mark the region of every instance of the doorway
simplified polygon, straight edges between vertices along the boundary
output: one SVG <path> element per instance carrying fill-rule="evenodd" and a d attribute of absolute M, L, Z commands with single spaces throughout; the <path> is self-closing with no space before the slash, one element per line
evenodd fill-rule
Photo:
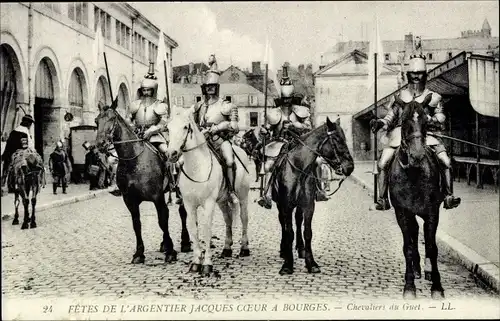
<path fill-rule="evenodd" d="M 47 144 L 44 140 L 45 135 L 47 128 L 47 124 L 50 123 L 50 116 L 49 112 L 53 102 L 53 99 L 47 99 L 43 98 L 35 97 L 34 114 L 34 121 L 35 119 L 34 128 L 34 142 L 36 151 L 41 155 L 45 162 L 44 148 Z"/>

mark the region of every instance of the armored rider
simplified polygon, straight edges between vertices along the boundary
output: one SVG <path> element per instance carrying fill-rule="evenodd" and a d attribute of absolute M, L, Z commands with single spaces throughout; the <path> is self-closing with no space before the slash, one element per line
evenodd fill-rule
<path fill-rule="evenodd" d="M 218 69 L 217 63 L 215 55 L 211 55 L 208 63 L 210 68 L 207 72 L 205 83 L 201 85 L 203 100 L 192 107 L 195 121 L 203 131 L 207 133 L 209 142 L 215 149 L 220 151 L 224 161 L 225 173 L 229 186 L 229 193 L 230 201 L 234 204 L 239 203 L 235 190 L 236 170 L 235 158 L 232 150 L 231 139 L 239 132 L 238 119 L 238 110 L 236 105 L 219 97 L 220 91 L 219 77 L 221 73 Z"/>
<path fill-rule="evenodd" d="M 310 119 L 310 111 L 303 101 L 302 97 L 293 96 L 294 91 L 294 87 L 292 82 L 288 75 L 288 68 L 285 64 L 283 67 L 283 75 L 280 84 L 281 97 L 275 100 L 276 107 L 268 111 L 267 116 L 267 124 L 261 128 L 260 133 L 267 137 L 269 142 L 265 148 L 265 154 L 266 160 L 264 164 L 264 170 L 267 174 L 268 178 L 264 190 L 264 195 L 257 200 L 259 205 L 268 209 L 272 209 L 272 182 L 274 179 L 273 173 L 276 162 L 281 155 L 285 154 L 288 149 L 288 143 L 294 139 L 289 133 L 291 131 L 297 135 L 301 135 L 311 130 L 312 126 Z"/>
<path fill-rule="evenodd" d="M 154 74 L 154 63 L 150 62 L 149 71 L 144 77 L 137 92 L 138 99 L 131 103 L 129 109 L 128 121 L 135 129 L 139 136 L 150 141 L 162 154 L 166 156 L 167 148 L 167 141 L 164 135 L 169 117 L 169 107 L 164 102 L 157 99 L 158 85 L 157 77 Z"/>
<path fill-rule="evenodd" d="M 414 99 L 418 102 L 423 102 L 426 96 L 432 95 L 431 101 L 425 108 L 428 119 L 428 132 L 432 132 L 439 133 L 444 127 L 445 118 L 444 110 L 440 95 L 426 88 L 427 74 L 425 59 L 422 55 L 413 55 L 410 59 L 407 73 L 408 87 L 402 90 L 399 97 L 405 102 L 410 102 Z M 383 129 L 387 131 L 386 136 L 388 144 L 384 149 L 378 163 L 379 177 L 380 195 L 375 208 L 382 211 L 390 209 L 388 197 L 388 169 L 394 157 L 395 151 L 401 142 L 401 121 L 398 116 L 400 113 L 396 110 L 400 107 L 395 104 L 395 99 L 393 96 L 389 104 L 390 110 L 386 116 L 382 119 L 373 119 L 370 123 L 373 132 Z M 451 209 L 456 207 L 462 202 L 460 198 L 453 196 L 451 189 L 451 175 L 450 171 L 451 163 L 450 159 L 447 154 L 446 149 L 442 142 L 434 136 L 426 136 L 426 144 L 431 147 L 436 154 L 440 162 L 441 173 L 444 177 L 445 190 L 444 209 Z"/>

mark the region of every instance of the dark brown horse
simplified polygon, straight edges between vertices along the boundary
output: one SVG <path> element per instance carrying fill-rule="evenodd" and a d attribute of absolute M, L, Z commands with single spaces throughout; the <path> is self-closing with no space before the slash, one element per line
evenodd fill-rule
<path fill-rule="evenodd" d="M 102 151 L 106 151 L 110 143 L 114 146 L 118 159 L 116 182 L 125 203 L 131 214 L 137 245 L 136 251 L 133 257 L 132 263 L 144 263 L 145 259 L 144 252 L 144 245 L 142 237 L 139 205 L 144 201 L 154 202 L 157 212 L 159 225 L 163 232 L 163 240 L 160 246 L 160 251 L 165 253 L 165 262 L 169 263 L 177 260 L 177 252 L 174 250 L 168 227 L 169 210 L 165 201 L 166 175 L 167 170 L 166 165 L 155 148 L 148 142 L 138 138 L 134 131 L 116 111 L 117 101 L 115 100 L 111 107 L 104 107 L 96 119 L 96 123 L 98 127 L 96 142 Z M 190 241 L 186 226 L 186 211 L 183 205 L 179 205 L 179 213 L 182 221 L 181 252 L 187 252 L 191 250 Z"/>
<path fill-rule="evenodd" d="M 256 133 L 255 129 L 249 129 L 243 134 L 240 146 L 247 154 L 247 155 L 252 157 L 255 165 L 256 175 L 255 182 L 258 182 L 260 176 L 259 175 L 264 159 L 262 152 L 262 143 L 259 136 Z"/>
<path fill-rule="evenodd" d="M 401 145 L 396 152 L 395 159 L 392 164 L 389 175 L 389 189 L 391 202 L 394 207 L 397 221 L 403 235 L 403 251 L 406 263 L 404 297 L 416 297 L 416 290 L 414 282 L 415 276 L 420 277 L 421 270 L 420 265 L 420 256 L 418 250 L 418 242 L 419 226 L 415 216 L 421 217 L 424 222 L 424 232 L 426 257 L 430 262 L 430 278 L 432 282 L 431 292 L 432 298 L 444 298 L 444 291 L 441 284 L 437 263 L 438 250 L 436 243 L 436 233 L 438 225 L 440 205 L 444 198 L 440 183 L 439 163 L 433 151 L 426 145 L 427 123 L 427 118 L 424 108 L 430 101 L 432 95 L 428 95 L 421 104 L 414 100 L 409 103 L 405 103 L 397 96 L 396 101 L 403 109 L 401 115 Z"/>
<path fill-rule="evenodd" d="M 346 176 L 350 175 L 354 168 L 354 163 L 347 146 L 345 136 L 340 124 L 339 119 L 333 124 L 327 116 L 326 123 L 299 138 L 297 144 L 287 153 L 285 157 L 276 168 L 276 179 L 273 188 L 273 199 L 277 204 L 279 212 L 279 220 L 282 227 L 282 236 L 280 250 L 284 263 L 279 274 L 292 274 L 294 270 L 294 263 L 292 246 L 294 241 L 293 222 L 293 210 L 296 209 L 297 230 L 301 227 L 301 223 L 304 219 L 305 261 L 306 267 L 309 273 L 320 273 L 319 265 L 314 261 L 311 247 L 312 233 L 311 225 L 314 212 L 318 181 L 315 174 L 317 156 L 323 157 L 328 164 Z M 297 231 L 297 249 L 302 241 L 301 231 Z"/>
<path fill-rule="evenodd" d="M 42 157 L 33 149 L 29 148 L 18 150 L 12 157 L 12 170 L 10 175 L 13 175 L 14 185 L 14 192 L 15 196 L 14 200 L 15 208 L 15 213 L 12 225 L 19 225 L 19 213 L 18 209 L 20 202 L 19 198 L 21 198 L 24 208 L 24 217 L 21 229 L 28 229 L 28 222 L 30 228 L 37 228 L 35 212 L 37 200 L 37 197 L 42 187 L 45 187 L 45 172 Z M 31 217 L 29 211 L 30 197 L 32 206 Z"/>

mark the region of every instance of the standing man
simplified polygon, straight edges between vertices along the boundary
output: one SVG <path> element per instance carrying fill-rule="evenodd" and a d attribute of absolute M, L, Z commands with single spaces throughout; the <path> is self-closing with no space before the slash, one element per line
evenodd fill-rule
<path fill-rule="evenodd" d="M 64 150 L 62 142 L 58 141 L 56 144 L 55 150 L 50 154 L 49 163 L 49 168 L 51 173 L 53 177 L 53 194 L 56 195 L 58 186 L 62 186 L 63 194 L 66 194 L 67 184 L 67 177 L 72 171 L 71 167 L 71 163 L 67 154 Z"/>
<path fill-rule="evenodd" d="M 235 190 L 236 165 L 235 163 L 231 141 L 234 135 L 238 133 L 239 129 L 238 124 L 238 110 L 236 105 L 219 97 L 220 86 L 219 81 L 220 72 L 218 69 L 215 55 L 211 55 L 208 63 L 210 68 L 207 72 L 207 78 L 205 83 L 201 85 L 202 92 L 204 100 L 191 107 L 193 112 L 195 121 L 208 135 L 208 140 L 214 148 L 221 151 L 224 160 L 225 174 L 229 185 L 230 195 L 230 201 L 234 204 L 239 203 Z"/>
<path fill-rule="evenodd" d="M 7 140 L 4 151 L 2 157 L 3 166 L 2 181 L 2 190 L 6 183 L 8 183 L 8 192 L 13 192 L 14 187 L 12 178 L 7 182 L 7 177 L 11 169 L 12 157 L 17 150 L 30 148 L 34 149 L 34 142 L 32 137 L 29 131 L 34 121 L 33 117 L 27 113 L 22 119 L 20 125 L 15 128 L 10 134 Z"/>
<path fill-rule="evenodd" d="M 427 95 L 432 94 L 432 99 L 425 108 L 428 119 L 428 132 L 434 132 L 438 133 L 443 129 L 446 119 L 440 95 L 426 88 L 427 76 L 425 57 L 419 55 L 415 55 L 410 58 L 407 74 L 407 78 L 409 83 L 407 88 L 401 91 L 400 98 L 405 102 L 410 102 L 414 100 L 422 103 Z M 395 151 L 401 142 L 401 120 L 399 116 L 401 107 L 394 103 L 396 98 L 392 97 L 389 103 L 389 113 L 382 119 L 373 119 L 370 123 L 373 132 L 383 129 L 387 131 L 386 136 L 389 144 L 384 148 L 378 163 L 379 177 L 379 198 L 375 207 L 376 209 L 381 211 L 390 209 L 388 194 L 388 170 L 394 157 Z M 427 136 L 426 141 L 436 154 L 441 164 L 441 173 L 444 178 L 445 190 L 444 209 L 451 209 L 456 207 L 462 202 L 460 198 L 453 196 L 451 189 L 452 180 L 450 171 L 451 165 L 451 161 L 447 154 L 445 146 L 440 140 L 433 136 Z"/>
<path fill-rule="evenodd" d="M 157 99 L 158 85 L 157 78 L 154 73 L 154 63 L 150 62 L 148 74 L 145 75 L 137 92 L 138 100 L 133 101 L 130 105 L 129 110 L 128 121 L 132 127 L 134 127 L 137 134 L 141 137 L 148 140 L 163 154 L 167 157 L 167 141 L 163 133 L 166 129 L 166 125 L 170 116 L 168 106 L 163 102 Z"/>

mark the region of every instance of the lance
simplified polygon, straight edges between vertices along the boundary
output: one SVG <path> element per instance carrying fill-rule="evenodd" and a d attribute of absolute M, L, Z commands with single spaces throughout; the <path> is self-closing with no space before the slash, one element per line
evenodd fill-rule
<path fill-rule="evenodd" d="M 374 177 L 374 203 L 378 202 L 377 201 L 378 189 L 378 177 L 377 160 L 378 156 L 377 154 L 378 146 L 377 137 L 377 133 L 374 133 L 374 171 L 373 169 Z M 378 118 L 377 99 L 377 57 L 378 53 L 376 51 L 374 54 L 374 100 L 375 116 L 377 120 Z"/>
<path fill-rule="evenodd" d="M 170 117 L 171 111 L 169 92 L 168 79 L 169 79 L 167 71 L 167 63 L 165 59 L 163 61 L 163 65 L 165 77 L 166 92 L 165 103 L 166 103 L 168 107 L 168 112 Z M 168 53 L 166 53 L 166 56 L 168 60 Z"/>
<path fill-rule="evenodd" d="M 265 168 L 264 170 L 265 165 L 266 155 L 265 157 L 266 136 L 263 136 L 262 147 L 263 145 L 262 153 L 263 151 L 263 162 L 261 165 L 261 169 L 259 174 L 261 175 L 260 194 L 261 197 L 263 194 L 264 188 Z M 266 129 L 267 125 L 267 111 L 268 89 L 268 64 L 266 63 L 265 75 L 264 84 L 265 89 L 264 112 L 264 126 Z"/>
<path fill-rule="evenodd" d="M 111 79 L 110 78 L 108 65 L 107 61 L 106 52 L 103 52 L 105 65 L 108 81 L 109 90 L 111 98 L 111 102 L 113 102 L 114 101 L 113 96 L 111 83 Z"/>

